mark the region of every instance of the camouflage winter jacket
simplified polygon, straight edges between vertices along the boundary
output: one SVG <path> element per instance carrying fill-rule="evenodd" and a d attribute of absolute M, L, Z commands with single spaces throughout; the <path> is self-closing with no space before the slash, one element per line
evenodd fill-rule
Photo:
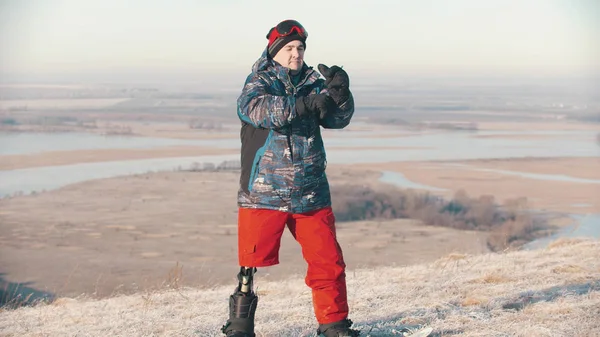
<path fill-rule="evenodd" d="M 304 64 L 298 84 L 293 86 L 288 70 L 267 57 L 267 48 L 254 64 L 237 102 L 237 113 L 242 122 L 240 135 L 241 139 L 241 170 L 238 203 L 239 207 L 270 209 L 293 213 L 304 213 L 331 205 L 331 200 L 329 186 L 325 171 L 326 167 L 326 156 L 320 127 L 340 129 L 348 125 L 354 113 L 354 101 L 352 96 L 322 120 L 316 115 L 299 117 L 295 109 L 296 97 L 327 92 L 323 80 L 318 72 Z"/>

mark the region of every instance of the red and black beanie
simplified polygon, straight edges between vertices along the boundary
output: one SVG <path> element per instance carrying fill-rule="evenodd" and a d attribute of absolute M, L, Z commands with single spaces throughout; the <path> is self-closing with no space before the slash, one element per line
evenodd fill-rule
<path fill-rule="evenodd" d="M 294 20 L 284 20 L 270 30 L 266 37 L 268 40 L 268 52 L 270 57 L 273 58 L 279 51 L 282 48 L 291 41 L 298 40 L 302 42 L 306 49 L 306 45 L 307 33 L 303 26 L 298 22 Z"/>

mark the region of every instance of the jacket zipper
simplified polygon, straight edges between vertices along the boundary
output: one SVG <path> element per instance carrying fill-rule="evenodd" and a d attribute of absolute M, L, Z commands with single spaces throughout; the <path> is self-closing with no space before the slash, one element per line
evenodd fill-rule
<path fill-rule="evenodd" d="M 292 89 L 292 95 L 296 95 L 297 91 L 297 88 L 302 86 L 311 76 L 314 72 L 312 68 L 306 75 L 302 81 L 296 86 L 293 85 L 289 72 L 286 71 L 286 76 L 288 81 L 287 81 L 289 85 L 288 88 L 291 87 Z M 294 157 L 292 143 L 291 139 L 293 131 L 291 124 L 290 123 L 289 132 L 287 138 L 288 147 L 290 152 L 290 159 L 292 163 L 293 166 L 294 164 Z"/>

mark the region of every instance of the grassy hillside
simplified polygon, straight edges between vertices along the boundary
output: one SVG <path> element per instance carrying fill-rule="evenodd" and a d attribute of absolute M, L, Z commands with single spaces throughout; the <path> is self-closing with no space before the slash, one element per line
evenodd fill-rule
<path fill-rule="evenodd" d="M 600 240 L 561 239 L 544 249 L 472 256 L 451 254 L 430 264 L 356 271 L 348 274 L 351 317 L 357 327 L 363 330 L 363 336 L 398 336 L 398 329 L 404 324 L 428 324 L 434 328 L 433 336 L 600 336 Z M 0 311 L 0 336 L 222 336 L 218 330 L 225 320 L 227 298 L 233 288 L 233 278 L 232 286 L 209 289 L 171 289 L 99 300 L 59 298 L 54 303 Z M 260 269 L 257 278 L 257 289 L 260 297 L 257 315 L 257 336 L 313 336 L 315 329 L 309 291 L 300 275 L 283 282 L 272 283 L 260 282 Z"/>

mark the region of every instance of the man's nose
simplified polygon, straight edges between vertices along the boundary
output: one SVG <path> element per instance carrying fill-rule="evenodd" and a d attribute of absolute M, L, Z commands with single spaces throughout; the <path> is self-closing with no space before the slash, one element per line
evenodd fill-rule
<path fill-rule="evenodd" d="M 299 58 L 299 53 L 297 49 L 292 49 L 292 56 L 295 58 Z"/>

